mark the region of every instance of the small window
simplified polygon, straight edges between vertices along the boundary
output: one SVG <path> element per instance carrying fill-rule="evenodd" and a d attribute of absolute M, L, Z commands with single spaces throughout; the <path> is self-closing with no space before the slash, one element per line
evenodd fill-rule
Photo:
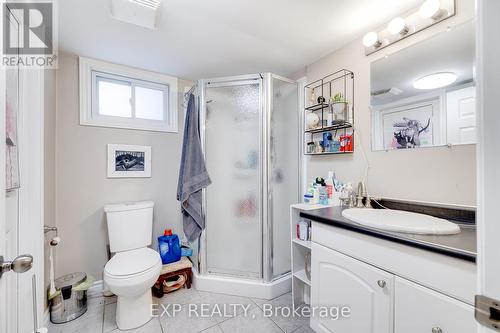
<path fill-rule="evenodd" d="M 80 115 L 80 124 L 85 125 L 123 128 L 156 131 L 173 132 L 178 132 L 177 119 L 177 104 L 176 99 L 177 79 L 167 76 L 84 58 L 80 58 L 80 92 L 81 96 Z"/>

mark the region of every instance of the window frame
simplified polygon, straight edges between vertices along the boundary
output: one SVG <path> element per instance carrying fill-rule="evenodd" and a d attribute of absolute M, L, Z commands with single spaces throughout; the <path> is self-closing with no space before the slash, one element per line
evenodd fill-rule
<path fill-rule="evenodd" d="M 178 133 L 177 78 L 147 71 L 88 58 L 79 57 L 80 108 L 80 125 L 152 131 Z M 132 117 L 107 116 L 98 114 L 98 101 L 97 86 L 100 77 L 104 81 L 130 84 L 131 88 L 131 103 Z M 164 91 L 164 109 L 163 120 L 158 120 L 135 118 L 135 87 L 140 87 Z"/>

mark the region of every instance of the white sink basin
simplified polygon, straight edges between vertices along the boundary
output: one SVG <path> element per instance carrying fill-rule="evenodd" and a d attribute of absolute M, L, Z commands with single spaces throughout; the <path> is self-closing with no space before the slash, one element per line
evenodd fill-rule
<path fill-rule="evenodd" d="M 381 209 L 353 208 L 351 209 L 345 209 L 341 214 L 346 218 L 352 221 L 368 227 L 389 231 L 414 234 L 444 235 L 457 234 L 461 232 L 460 227 L 456 224 L 443 219 L 422 214 L 396 210 Z"/>

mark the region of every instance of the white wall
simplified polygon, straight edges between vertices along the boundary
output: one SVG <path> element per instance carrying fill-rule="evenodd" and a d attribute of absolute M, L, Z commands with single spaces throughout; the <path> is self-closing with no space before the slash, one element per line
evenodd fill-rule
<path fill-rule="evenodd" d="M 458 14 L 452 18 L 368 57 L 364 55 L 364 48 L 360 40 L 356 40 L 343 48 L 321 59 L 306 68 L 308 83 L 343 68 L 351 70 L 355 73 L 355 127 L 357 131 L 354 155 L 311 156 L 307 158 L 307 180 L 311 181 L 317 176 L 326 177 L 328 171 L 333 170 L 342 181 L 351 181 L 356 184 L 362 179 L 367 165 L 360 148 L 364 147 L 371 166 L 367 183 L 367 187 L 370 195 L 411 200 L 467 205 L 476 205 L 476 183 L 475 146 L 471 145 L 454 147 L 450 149 L 445 147 L 410 150 L 396 150 L 385 152 L 371 152 L 370 143 L 370 62 L 424 39 L 438 32 L 444 31 L 448 27 L 474 18 L 474 0 L 459 0 L 457 8 Z"/>
<path fill-rule="evenodd" d="M 179 133 L 164 133 L 83 126 L 79 125 L 78 70 L 78 56 L 61 53 L 57 73 L 56 157 L 56 224 L 63 242 L 57 247 L 56 276 L 78 271 L 84 271 L 98 279 L 102 279 L 102 270 L 107 261 L 107 229 L 103 206 L 108 203 L 130 201 L 151 200 L 155 202 L 153 240 L 156 247 L 156 237 L 166 228 L 171 228 L 181 236 L 183 232 L 179 204 L 176 199 L 176 190 L 182 143 L 183 116 L 179 116 Z M 132 179 L 106 179 L 107 143 L 146 145 L 152 147 L 152 178 Z M 179 80 L 179 113 L 184 99 L 181 96 L 188 82 Z"/>

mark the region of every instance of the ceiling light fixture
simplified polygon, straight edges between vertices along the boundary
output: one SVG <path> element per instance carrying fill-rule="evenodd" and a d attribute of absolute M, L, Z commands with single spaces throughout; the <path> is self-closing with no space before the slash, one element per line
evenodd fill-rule
<path fill-rule="evenodd" d="M 376 48 L 380 47 L 382 44 L 379 40 L 377 33 L 373 32 L 369 32 L 363 36 L 363 45 L 366 47 L 370 47 L 374 46 Z"/>
<path fill-rule="evenodd" d="M 440 72 L 438 73 L 434 73 L 420 78 L 416 80 L 412 86 L 416 89 L 423 90 L 427 90 L 441 88 L 453 84 L 457 79 L 457 74 L 450 72 Z"/>
<path fill-rule="evenodd" d="M 421 17 L 425 19 L 429 19 L 431 18 L 435 20 L 437 20 L 443 17 L 443 16 L 446 12 L 445 10 L 441 9 L 441 4 L 440 0 L 426 0 L 421 6 L 419 10 L 419 13 Z"/>
<path fill-rule="evenodd" d="M 397 17 L 390 21 L 387 27 L 388 32 L 392 35 L 398 35 L 398 34 L 403 36 L 407 34 L 409 32 L 409 28 L 407 24 L 406 23 L 405 19 L 401 18 L 402 17 Z"/>

